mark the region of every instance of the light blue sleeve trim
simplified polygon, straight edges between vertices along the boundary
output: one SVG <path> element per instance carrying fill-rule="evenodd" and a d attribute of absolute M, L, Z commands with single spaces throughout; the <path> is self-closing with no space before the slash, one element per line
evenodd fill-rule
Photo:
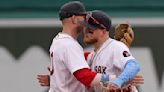
<path fill-rule="evenodd" d="M 140 67 L 138 63 L 133 59 L 129 60 L 128 60 L 123 71 L 118 77 L 116 80 L 111 81 L 111 82 L 121 88 L 123 84 L 134 78 L 136 74 L 140 71 Z"/>

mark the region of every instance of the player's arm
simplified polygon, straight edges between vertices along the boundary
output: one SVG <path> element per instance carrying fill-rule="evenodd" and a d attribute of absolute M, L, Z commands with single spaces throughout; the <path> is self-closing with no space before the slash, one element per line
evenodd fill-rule
<path fill-rule="evenodd" d="M 107 75 L 98 73 L 91 71 L 91 70 L 84 57 L 84 56 L 83 52 L 84 53 L 81 49 L 80 47 L 75 44 L 68 44 L 68 45 L 63 48 L 65 48 L 64 53 L 65 51 L 64 55 L 64 57 L 62 53 L 61 56 L 59 53 L 59 56 L 63 57 L 64 60 L 63 61 L 63 62 L 70 72 L 74 75 L 76 79 L 86 86 L 89 87 L 96 85 L 100 85 L 100 82 L 109 82 L 109 80 L 113 79 L 109 77 L 111 76 Z"/>
<path fill-rule="evenodd" d="M 41 86 L 50 86 L 50 76 L 48 75 L 37 75 L 37 77 L 38 81 Z"/>
<path fill-rule="evenodd" d="M 122 73 L 119 75 L 117 79 L 112 81 L 112 83 L 119 87 L 122 87 L 122 85 L 133 79 L 137 74 L 140 70 L 139 64 L 135 61 L 137 60 L 128 60 Z"/>
<path fill-rule="evenodd" d="M 38 74 L 40 75 L 37 75 L 37 79 L 40 85 L 43 86 L 50 86 L 50 75 L 44 74 L 46 75 L 42 74 Z M 50 74 L 50 68 L 48 66 L 47 68 Z"/>
<path fill-rule="evenodd" d="M 125 23 L 121 24 L 119 24 L 115 27 L 114 34 L 115 34 L 114 38 L 117 40 L 122 42 L 130 48 L 131 45 L 134 39 L 134 32 L 132 28 L 129 24 Z M 137 86 L 144 83 L 144 80 L 142 76 L 140 75 L 138 75 L 134 77 L 133 80 L 130 81 L 126 84 L 131 84 L 134 83 L 132 84 Z"/>
<path fill-rule="evenodd" d="M 105 83 L 103 84 L 108 83 L 110 82 L 108 81 L 115 79 L 115 76 L 111 75 L 96 73 L 97 72 L 92 72 L 89 68 L 85 68 L 83 69 L 78 70 L 72 74 L 76 77 L 77 81 L 78 80 L 83 84 L 88 87 L 95 86 L 96 85 L 100 85 L 101 83 Z"/>
<path fill-rule="evenodd" d="M 117 79 L 112 81 L 112 83 L 116 85 L 118 87 L 122 87 L 123 85 L 124 84 L 133 79 L 137 74 L 140 70 L 140 66 L 139 65 L 135 59 L 132 55 L 127 47 L 126 45 L 125 47 L 125 45 L 121 43 L 117 43 L 117 44 L 114 49 L 113 56 L 114 60 L 113 62 L 114 66 L 121 70 L 122 71 L 118 77 L 117 78 Z"/>
<path fill-rule="evenodd" d="M 132 85 L 137 86 L 135 87 L 142 85 L 140 84 L 144 84 L 144 79 L 142 75 L 138 74 L 133 78 L 133 79 L 129 81 L 125 84 L 123 86 L 125 89 L 128 85 Z"/>
<path fill-rule="evenodd" d="M 41 75 L 39 74 L 39 75 L 37 75 L 37 79 L 38 79 L 38 81 L 41 86 L 50 86 L 50 76 L 49 75 L 43 75 L 43 74 Z M 84 56 L 86 60 L 88 56 L 90 54 L 90 52 L 84 52 Z M 49 67 L 48 67 L 48 71 L 49 71 Z M 77 74 L 76 74 L 77 75 Z M 78 76 L 77 76 L 78 77 Z"/>

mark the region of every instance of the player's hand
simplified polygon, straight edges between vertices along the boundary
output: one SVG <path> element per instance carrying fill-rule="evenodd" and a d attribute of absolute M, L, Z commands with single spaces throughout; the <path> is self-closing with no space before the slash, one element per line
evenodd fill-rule
<path fill-rule="evenodd" d="M 108 89 L 109 89 L 108 92 L 130 92 L 128 88 L 130 87 L 124 88 L 120 88 L 114 84 L 110 83 L 109 82 Z"/>
<path fill-rule="evenodd" d="M 131 92 L 132 88 L 132 85 L 130 84 L 127 85 L 121 88 L 120 88 L 114 84 L 112 83 L 110 83 L 106 86 L 104 86 L 101 84 L 102 87 L 105 92 Z"/>
<path fill-rule="evenodd" d="M 109 91 L 113 91 L 119 89 L 119 87 L 112 83 L 109 83 L 108 87 L 109 89 Z"/>
<path fill-rule="evenodd" d="M 109 91 L 107 92 L 131 92 L 132 90 L 132 85 L 130 84 L 125 87 L 120 88 L 118 87 L 114 84 L 109 84 L 108 88 L 109 86 Z"/>
<path fill-rule="evenodd" d="M 101 82 L 101 87 L 102 87 L 104 91 L 105 89 L 105 92 L 115 92 L 115 90 L 119 89 L 116 85 L 110 82 L 107 84 L 102 84 Z"/>
<path fill-rule="evenodd" d="M 136 75 L 132 80 L 127 83 L 127 84 L 131 84 L 135 86 L 139 86 L 143 84 L 144 84 L 144 77 L 143 79 L 142 75 Z"/>
<path fill-rule="evenodd" d="M 38 82 L 39 82 L 41 86 L 50 86 L 50 82 L 49 77 L 51 76 L 47 75 L 37 75 Z"/>
<path fill-rule="evenodd" d="M 50 76 L 48 75 L 37 75 L 38 82 L 39 82 L 41 86 L 50 86 Z M 47 69 L 50 75 L 50 66 L 48 66 Z"/>

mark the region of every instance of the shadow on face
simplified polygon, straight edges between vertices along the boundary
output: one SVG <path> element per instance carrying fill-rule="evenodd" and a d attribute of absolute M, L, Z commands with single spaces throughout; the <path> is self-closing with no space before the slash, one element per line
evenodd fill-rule
<path fill-rule="evenodd" d="M 98 38 L 97 34 L 96 36 L 97 32 L 98 29 L 93 30 L 93 29 L 88 28 L 84 28 L 83 32 L 84 36 L 83 41 L 85 42 L 83 43 L 89 44 L 93 44 L 97 42 L 98 42 Z"/>
<path fill-rule="evenodd" d="M 75 24 L 77 24 L 76 30 L 78 30 L 78 32 L 82 32 L 84 30 L 84 26 L 80 24 L 80 22 L 85 20 L 85 16 L 76 16 L 74 22 L 75 20 Z"/>

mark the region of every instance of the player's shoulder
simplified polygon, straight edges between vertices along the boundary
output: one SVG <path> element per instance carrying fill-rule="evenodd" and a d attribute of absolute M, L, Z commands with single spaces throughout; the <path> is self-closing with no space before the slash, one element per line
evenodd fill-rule
<path fill-rule="evenodd" d="M 58 33 L 58 35 L 56 35 L 56 36 L 53 40 L 53 41 L 55 44 L 56 45 L 66 46 L 70 46 L 78 43 L 75 42 L 77 42 L 74 38 L 67 34 L 62 33 Z"/>
<path fill-rule="evenodd" d="M 111 39 L 113 40 L 111 44 L 112 44 L 113 47 L 120 48 L 128 48 L 123 42 L 115 40 L 116 39 Z"/>
<path fill-rule="evenodd" d="M 52 52 L 52 51 L 61 55 L 62 54 L 66 52 L 67 51 L 72 48 L 77 48 L 74 46 L 77 46 L 73 44 L 75 44 L 75 42 L 69 39 L 65 38 L 63 39 L 54 39 L 52 44 L 50 48 L 50 52 Z"/>
<path fill-rule="evenodd" d="M 75 42 L 74 39 L 64 38 L 63 39 L 59 39 L 55 41 L 55 45 L 58 45 L 60 47 L 69 47 L 76 46 L 77 42 L 76 44 L 76 40 Z"/>

